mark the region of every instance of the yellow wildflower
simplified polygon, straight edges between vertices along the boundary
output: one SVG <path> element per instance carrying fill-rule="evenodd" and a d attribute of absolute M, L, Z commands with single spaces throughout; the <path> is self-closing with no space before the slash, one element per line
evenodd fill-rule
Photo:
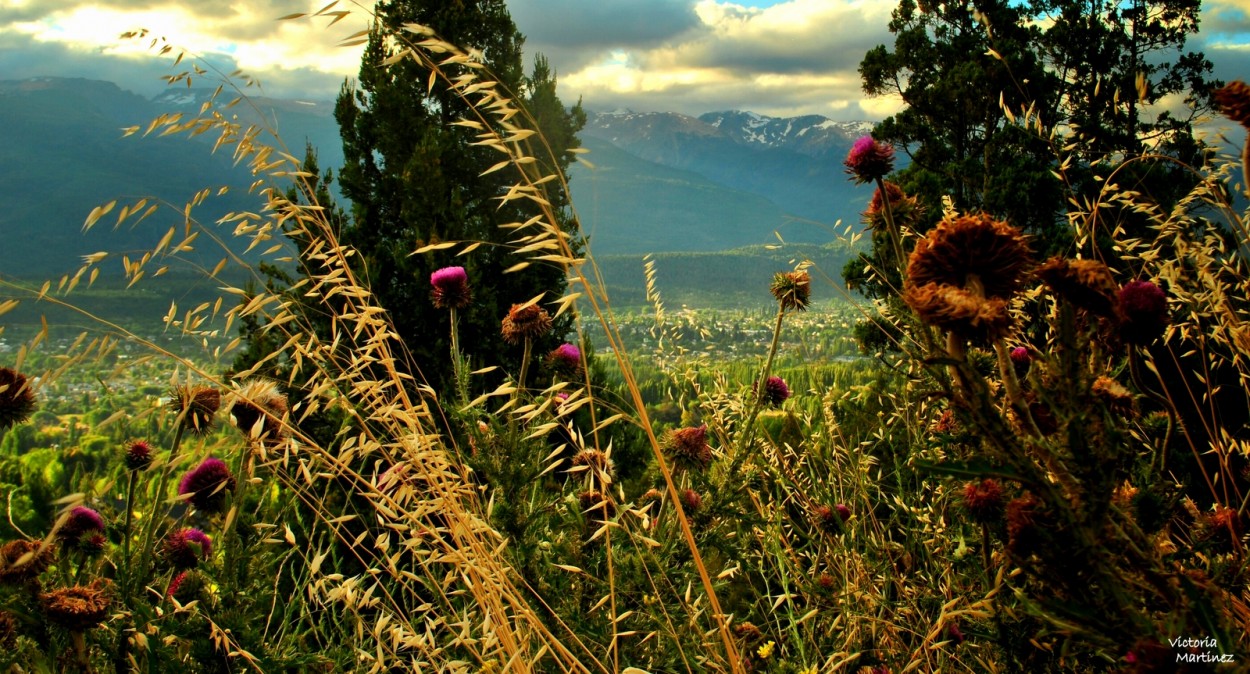
<path fill-rule="evenodd" d="M 766 659 L 770 657 L 774 651 L 776 646 L 775 641 L 771 640 L 766 643 L 757 649 L 757 655 L 762 659 Z"/>

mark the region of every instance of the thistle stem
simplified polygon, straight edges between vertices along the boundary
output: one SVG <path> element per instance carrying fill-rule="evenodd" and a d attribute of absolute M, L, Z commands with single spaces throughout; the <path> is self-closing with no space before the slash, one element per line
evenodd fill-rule
<path fill-rule="evenodd" d="M 737 455 L 734 460 L 732 474 L 739 468 L 753 439 L 754 433 L 754 422 L 763 405 L 766 394 L 766 385 L 778 350 L 785 312 L 784 306 L 779 306 L 769 351 L 765 364 L 756 384 L 751 406 L 745 419 L 745 423 L 742 433 L 742 440 Z"/>
<path fill-rule="evenodd" d="M 152 556 L 151 547 L 158 519 L 156 515 L 156 510 L 164 500 L 164 496 L 167 489 L 171 473 L 170 469 L 179 450 L 184 434 L 184 428 L 181 417 L 171 445 L 169 457 L 164 467 L 158 484 L 150 520 L 145 528 L 141 552 L 143 563 L 136 568 L 145 573 Z"/>
<path fill-rule="evenodd" d="M 901 276 L 905 274 L 905 260 L 902 247 L 901 234 L 895 222 L 892 211 L 892 205 L 882 177 L 877 177 L 875 182 L 881 198 L 883 215 L 886 223 L 887 232 L 890 238 L 897 268 Z"/>

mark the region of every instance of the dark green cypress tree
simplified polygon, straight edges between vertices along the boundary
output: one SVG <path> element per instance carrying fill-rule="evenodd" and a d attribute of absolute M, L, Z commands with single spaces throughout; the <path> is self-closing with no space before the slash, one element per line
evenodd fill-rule
<path fill-rule="evenodd" d="M 377 21 L 366 46 L 357 83 L 345 83 L 336 106 L 346 162 L 338 177 L 344 194 L 351 202 L 351 217 L 342 232 L 342 242 L 358 250 L 360 271 L 402 338 L 421 376 L 438 390 L 445 390 L 452 377 L 448 315 L 431 304 L 429 278 L 432 271 L 452 264 L 466 267 L 474 296 L 472 306 L 459 312 L 460 346 L 474 366 L 499 363 L 515 371 L 521 350 L 507 346 L 500 337 L 500 322 L 510 307 L 544 293 L 545 302 L 561 297 L 566 287 L 565 270 L 555 264 L 535 263 L 520 272 L 507 274 L 503 271 L 521 261 L 508 244 L 516 236 L 499 225 L 528 220 L 538 212 L 526 209 L 527 201 L 499 201 L 519 177 L 509 169 L 481 174 L 503 158 L 497 150 L 477 144 L 479 131 L 453 123 L 474 116 L 469 104 L 441 78 L 431 82 L 428 72 L 408 58 L 385 66 L 383 62 L 403 48 L 393 36 L 419 37 L 402 30 L 409 22 L 429 27 L 444 41 L 476 51 L 503 92 L 532 111 L 550 146 L 550 152 L 533 143 L 538 169 L 550 172 L 568 167 L 584 117 L 579 106 L 567 111 L 555 95 L 555 78 L 541 57 L 531 78 L 523 76 L 522 39 L 501 0 L 390 0 L 376 5 Z M 456 257 L 457 248 L 412 256 L 419 247 L 445 241 L 480 241 L 484 244 L 469 254 Z M 533 346 L 536 355 L 556 347 L 572 324 L 566 313 L 548 336 Z M 558 189 L 549 189 L 548 198 L 565 222 L 555 223 L 571 233 L 565 198 Z M 466 71 L 463 66 L 447 65 L 444 70 L 453 78 Z"/>

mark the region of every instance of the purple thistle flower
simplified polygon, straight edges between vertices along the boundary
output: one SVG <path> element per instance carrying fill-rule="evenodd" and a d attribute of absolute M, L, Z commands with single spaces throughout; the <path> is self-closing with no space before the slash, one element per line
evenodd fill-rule
<path fill-rule="evenodd" d="M 439 269 L 431 274 L 430 281 L 432 287 L 431 294 L 433 302 L 437 308 L 459 309 L 468 306 L 472 299 L 472 295 L 465 269 L 460 266 L 452 266 Z"/>
<path fill-rule="evenodd" d="M 170 533 L 164 541 L 162 551 L 164 559 L 173 567 L 179 569 L 187 569 L 194 568 L 202 560 L 207 560 L 213 551 L 210 537 L 201 530 L 194 528 L 184 528 Z"/>
<path fill-rule="evenodd" d="M 139 471 L 147 469 L 151 464 L 153 460 L 152 451 L 150 444 L 143 440 L 136 440 L 127 447 L 125 458 L 125 463 L 128 469 L 134 471 Z"/>
<path fill-rule="evenodd" d="M 1120 332 L 1122 338 L 1128 343 L 1146 346 L 1153 342 L 1163 334 L 1170 322 L 1166 293 L 1157 285 L 1151 282 L 1138 280 L 1129 282 L 1118 293 L 1119 304 Z"/>
<path fill-rule="evenodd" d="M 92 540 L 105 530 L 105 522 L 101 515 L 93 509 L 83 506 L 77 506 L 71 509 L 65 523 L 59 530 L 57 534 L 59 539 L 69 547 L 74 547 Z M 83 546 L 89 549 L 90 545 Z"/>
<path fill-rule="evenodd" d="M 205 512 L 219 512 L 224 506 L 226 492 L 235 489 L 235 479 L 226 464 L 219 459 L 209 457 L 183 476 L 179 484 L 178 492 L 180 496 L 189 496 L 188 500 L 198 509 Z"/>
<path fill-rule="evenodd" d="M 864 136 L 857 140 L 848 154 L 844 164 L 856 183 L 872 182 L 887 175 L 893 170 L 894 150 L 892 146 L 877 141 L 870 136 Z"/>
<path fill-rule="evenodd" d="M 762 400 L 765 404 L 776 407 L 781 405 L 791 396 L 791 392 L 787 384 L 781 377 L 775 376 L 771 376 L 766 379 Z M 753 392 L 759 388 L 757 384 L 753 386 Z"/>
<path fill-rule="evenodd" d="M 546 360 L 549 367 L 556 372 L 571 376 L 575 376 L 582 371 L 581 352 L 578 346 L 568 343 L 564 343 L 549 353 Z"/>

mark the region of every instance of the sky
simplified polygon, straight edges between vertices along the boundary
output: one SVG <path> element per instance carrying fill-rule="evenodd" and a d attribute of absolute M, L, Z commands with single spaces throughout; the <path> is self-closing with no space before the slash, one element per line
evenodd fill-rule
<path fill-rule="evenodd" d="M 856 69 L 867 49 L 893 41 L 886 28 L 895 0 L 510 0 L 508 6 L 519 29 L 527 37 L 526 52 L 546 54 L 559 75 L 560 94 L 567 103 L 582 98 L 587 108 L 675 111 L 689 114 L 736 109 L 777 116 L 820 114 L 839 120 L 879 120 L 896 110 L 897 102 L 887 98 L 865 99 Z M 177 72 L 170 58 L 155 58 L 148 44 L 155 38 L 198 55 L 227 72 L 239 68 L 260 80 L 267 95 L 330 100 L 358 67 L 360 47 L 339 48 L 336 41 L 367 26 L 367 11 L 347 1 L 334 8 L 354 11 L 331 27 L 326 19 L 277 21 L 281 15 L 314 11 L 330 0 L 17 0 L 0 0 L 0 77 L 73 76 L 111 80 L 147 96 L 162 89 L 161 75 Z M 1202 33 L 1189 44 L 1215 62 L 1218 79 L 1250 79 L 1250 0 L 1209 0 L 1203 3 Z M 147 40 L 120 40 L 119 34 L 143 27 L 149 31 Z"/>

